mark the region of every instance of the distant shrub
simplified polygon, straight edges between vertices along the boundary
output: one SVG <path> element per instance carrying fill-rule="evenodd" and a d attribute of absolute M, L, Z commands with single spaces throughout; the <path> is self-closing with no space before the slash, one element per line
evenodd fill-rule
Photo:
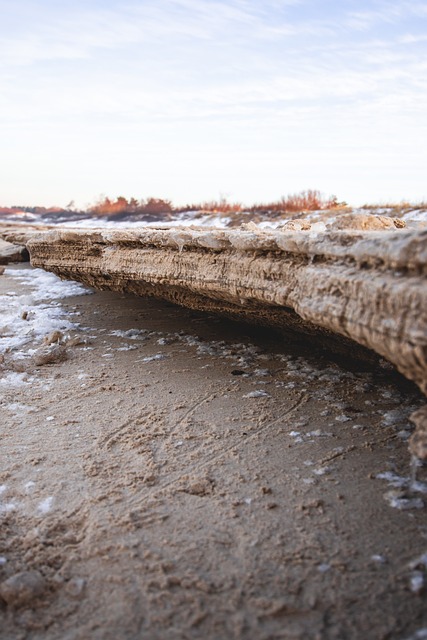
<path fill-rule="evenodd" d="M 197 203 L 195 203 L 174 209 L 176 212 L 180 212 L 201 211 L 213 213 L 217 212 L 222 213 L 236 213 L 241 212 L 244 208 L 241 203 L 235 202 L 228 202 L 226 198 L 222 198 L 219 200 L 214 200 Z"/>
<path fill-rule="evenodd" d="M 128 200 L 124 197 L 120 195 L 114 202 L 107 197 L 102 199 L 95 205 L 89 209 L 89 213 L 95 216 L 121 216 L 128 215 L 132 216 L 145 215 L 157 215 L 168 214 L 172 212 L 173 208 L 170 201 L 154 198 L 139 201 L 134 198 Z"/>
<path fill-rule="evenodd" d="M 417 203 L 412 203 L 408 201 L 402 201 L 399 203 L 394 203 L 386 202 L 379 204 L 366 204 L 359 208 L 364 210 L 380 212 L 387 212 L 387 214 L 397 216 L 403 215 L 405 213 L 418 209 L 427 209 L 427 201 L 421 201 Z"/>
<path fill-rule="evenodd" d="M 233 214 L 233 220 L 243 220 L 249 215 L 266 214 L 274 217 L 291 215 L 299 212 L 332 209 L 345 206 L 347 203 L 338 203 L 336 196 L 324 197 L 318 190 L 307 190 L 296 194 L 283 197 L 279 200 L 247 206 L 239 202 L 229 202 L 224 196 L 217 200 L 212 200 L 176 207 L 168 200 L 152 197 L 145 199 L 127 198 L 121 195 L 115 199 L 103 196 L 93 205 L 87 209 L 87 213 L 95 217 L 108 217 L 116 220 L 131 218 L 137 218 L 149 220 L 162 219 L 169 219 L 174 214 L 190 212 L 201 212 L 226 214 Z M 0 215 L 16 214 L 16 212 L 28 212 L 47 217 L 67 216 L 77 214 L 83 216 L 85 212 L 75 210 L 74 201 L 70 201 L 65 210 L 59 207 L 0 207 Z M 400 208 L 409 207 L 408 203 L 401 203 Z M 387 208 L 396 205 L 382 205 Z"/>
<path fill-rule="evenodd" d="M 343 205 L 346 203 L 338 203 L 337 199 L 334 195 L 326 199 L 318 190 L 307 190 L 296 194 L 283 197 L 280 200 L 266 203 L 258 203 L 252 206 L 249 210 L 254 212 L 258 211 L 280 213 L 294 213 L 306 211 L 312 211 L 332 209 Z"/>

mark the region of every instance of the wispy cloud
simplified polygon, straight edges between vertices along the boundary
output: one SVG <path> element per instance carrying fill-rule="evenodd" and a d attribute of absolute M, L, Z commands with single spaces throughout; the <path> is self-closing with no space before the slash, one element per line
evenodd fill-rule
<path fill-rule="evenodd" d="M 23 20 L 17 23 L 13 35 L 0 35 L 0 59 L 3 64 L 31 64 L 45 60 L 86 58 L 98 49 L 118 49 L 136 44 L 161 43 L 167 48 L 171 42 L 212 41 L 218 43 L 232 40 L 237 43 L 254 41 L 274 35 L 297 35 L 314 33 L 317 27 L 306 23 L 294 24 L 286 18 L 286 10 L 302 5 L 304 0 L 290 0 L 283 2 L 250 3 L 241 0 L 208 2 L 197 0 L 159 0 L 140 4 L 126 4 L 95 10 L 89 5 L 79 5 L 75 7 L 35 14 L 31 10 L 27 21 L 23 10 Z M 272 16 L 272 11 L 280 5 L 280 24 Z"/>
<path fill-rule="evenodd" d="M 395 148 L 410 140 L 419 163 L 427 106 L 427 5 L 421 2 L 373 0 L 350 0 L 320 5 L 313 0 L 149 0 L 142 2 L 79 0 L 69 3 L 0 0 L 4 23 L 0 39 L 0 125 L 3 149 L 12 158 L 19 148 L 38 154 L 44 139 L 46 149 L 59 153 L 59 140 L 66 141 L 68 154 L 76 160 L 80 146 L 93 145 L 92 160 L 105 166 L 97 148 L 123 150 L 124 166 L 140 161 L 140 149 L 149 144 L 176 159 L 185 147 L 188 160 L 208 149 L 220 159 L 222 148 L 245 164 L 245 158 L 264 158 L 258 171 L 276 176 L 275 161 L 288 153 L 290 158 L 319 158 L 325 153 L 357 157 L 359 145 L 389 145 L 388 161 L 402 162 Z M 190 169 L 200 175 L 200 161 Z M 125 168 L 116 168 L 123 177 Z"/>
<path fill-rule="evenodd" d="M 414 17 L 427 17 L 427 6 L 425 3 L 413 2 L 410 0 L 396 0 L 393 2 L 382 0 L 374 0 L 367 9 L 358 9 L 347 12 L 346 24 L 356 29 L 367 30 L 371 29 L 381 24 L 396 24 L 406 19 L 410 19 Z"/>

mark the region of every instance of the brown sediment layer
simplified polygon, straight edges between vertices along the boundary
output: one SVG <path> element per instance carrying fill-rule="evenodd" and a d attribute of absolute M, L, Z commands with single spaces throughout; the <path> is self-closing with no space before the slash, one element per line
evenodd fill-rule
<path fill-rule="evenodd" d="M 33 265 L 52 271 L 62 277 L 81 281 L 93 287 L 160 297 L 194 308 L 221 311 L 273 325 L 313 331 L 315 327 L 352 340 L 390 360 L 405 376 L 416 382 L 423 392 L 427 394 L 427 231 L 337 231 L 313 235 L 302 232 L 266 232 L 259 230 L 210 230 L 177 228 L 112 231 L 59 230 L 35 237 L 28 242 Z"/>

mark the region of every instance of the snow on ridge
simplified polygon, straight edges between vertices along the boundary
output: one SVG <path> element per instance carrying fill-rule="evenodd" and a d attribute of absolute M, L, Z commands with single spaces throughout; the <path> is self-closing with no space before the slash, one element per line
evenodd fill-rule
<path fill-rule="evenodd" d="M 15 225 L 24 227 L 30 223 L 48 224 L 62 228 L 79 229 L 115 229 L 166 228 L 178 226 L 183 227 L 194 226 L 210 228 L 230 228 L 232 222 L 237 219 L 241 220 L 247 215 L 249 220 L 254 219 L 259 227 L 265 229 L 274 229 L 291 219 L 303 219 L 318 228 L 312 230 L 325 231 L 325 225 L 331 223 L 344 213 L 380 215 L 394 217 L 397 209 L 386 205 L 380 207 L 349 207 L 345 209 L 305 211 L 289 213 L 283 217 L 275 218 L 263 213 L 255 214 L 249 211 L 242 211 L 237 214 L 228 214 L 219 212 L 197 211 L 181 212 L 168 219 L 159 218 L 151 221 L 135 220 L 118 220 L 93 217 L 88 214 L 87 217 L 68 220 L 64 217 L 56 222 L 35 214 L 27 214 L 27 219 L 13 218 L 9 216 L 5 219 L 0 216 L 0 220 L 10 222 Z M 419 223 L 423 224 L 427 223 L 427 209 L 415 206 L 401 214 L 401 219 L 413 225 Z"/>
<path fill-rule="evenodd" d="M 234 214 L 229 215 L 218 212 L 207 212 L 195 211 L 178 214 L 170 219 L 158 219 L 150 222 L 138 220 L 117 220 L 88 217 L 83 219 L 66 221 L 61 220 L 60 226 L 66 228 L 92 229 L 96 228 L 109 229 L 129 229 L 154 228 L 186 227 L 193 226 L 209 228 L 230 228 L 231 223 L 236 219 Z M 312 226 L 311 232 L 324 232 L 327 224 L 333 224 L 343 213 L 378 215 L 394 217 L 395 213 L 391 207 L 358 208 L 350 208 L 343 210 L 319 210 L 290 213 L 285 217 L 271 217 L 267 214 L 260 214 L 253 218 L 251 212 L 242 211 L 238 214 L 240 221 L 246 213 L 248 220 L 254 219 L 259 227 L 266 230 L 274 230 L 290 220 L 295 219 L 301 219 L 309 222 Z M 411 224 L 420 223 L 427 223 L 427 209 L 415 208 L 402 214 L 401 219 Z"/>

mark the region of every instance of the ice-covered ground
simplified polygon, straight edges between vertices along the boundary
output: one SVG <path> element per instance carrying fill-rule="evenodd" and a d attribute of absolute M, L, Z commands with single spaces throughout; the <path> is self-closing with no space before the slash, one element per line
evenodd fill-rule
<path fill-rule="evenodd" d="M 65 312 L 60 302 L 62 298 L 90 293 L 90 290 L 77 283 L 62 280 L 53 274 L 37 269 L 10 267 L 6 269 L 5 274 L 22 285 L 28 285 L 23 289 L 11 289 L 0 296 L 0 355 L 8 354 L 16 360 L 30 356 L 34 351 L 34 347 L 41 343 L 45 336 L 55 331 L 65 332 L 76 328 L 78 323 L 70 319 L 69 314 Z M 0 384 L 18 384 L 23 381 L 26 374 L 10 371 L 0 379 Z"/>
<path fill-rule="evenodd" d="M 88 218 L 83 220 L 61 223 L 61 226 L 65 226 L 69 228 L 87 228 L 87 229 L 99 227 L 115 229 L 129 228 L 156 227 L 170 227 L 171 225 L 188 226 L 195 225 L 205 227 L 227 228 L 231 221 L 231 217 L 222 216 L 218 214 L 211 214 L 201 215 L 197 212 L 177 215 L 173 220 L 165 222 L 153 221 L 155 222 L 131 221 L 115 221 L 92 218 Z"/>
<path fill-rule="evenodd" d="M 177 214 L 173 219 L 162 222 L 158 220 L 150 222 L 126 220 L 118 221 L 90 217 L 82 219 L 66 221 L 62 220 L 56 224 L 69 228 L 78 228 L 89 229 L 98 227 L 116 229 L 150 227 L 169 227 L 173 225 L 227 228 L 233 221 L 234 214 L 227 215 L 215 212 L 207 213 L 195 211 Z M 330 211 L 317 211 L 292 214 L 289 218 L 302 218 L 312 223 L 312 231 L 322 231 L 342 214 L 344 210 Z M 33 214 L 28 214 L 24 219 L 19 215 L 0 218 L 0 220 L 20 225 L 33 224 L 51 224 L 52 220 L 42 218 Z M 427 224 L 427 209 L 421 208 L 415 208 L 402 214 L 401 217 L 407 224 L 412 225 L 418 223 Z M 362 208 L 346 209 L 344 213 L 384 215 L 394 217 L 396 214 L 392 207 L 373 207 L 372 209 Z M 260 214 L 257 224 L 262 228 L 274 229 L 283 224 L 286 220 L 281 218 L 276 219 L 264 214 L 264 220 Z M 238 214 L 240 220 L 245 219 L 245 211 Z M 247 212 L 248 221 L 252 219 L 252 214 Z"/>

